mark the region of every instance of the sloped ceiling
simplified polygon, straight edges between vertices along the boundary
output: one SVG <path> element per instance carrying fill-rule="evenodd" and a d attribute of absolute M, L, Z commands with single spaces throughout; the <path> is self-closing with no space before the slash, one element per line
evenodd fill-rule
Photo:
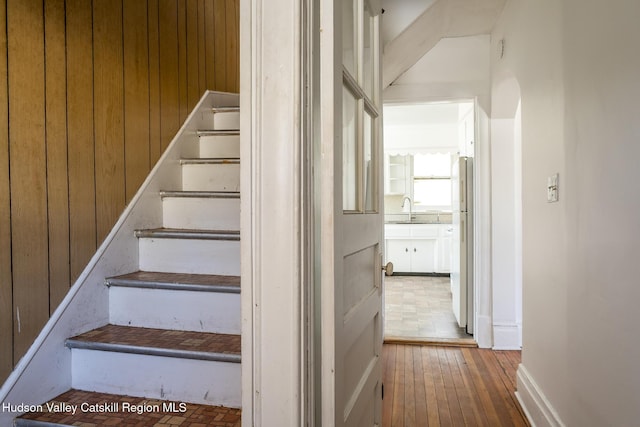
<path fill-rule="evenodd" d="M 432 84 L 436 82 L 481 82 L 488 78 L 489 68 L 489 35 L 504 6 L 505 0 L 383 0 L 382 5 L 385 12 L 382 16 L 383 64 L 383 88 L 392 85 L 411 85 Z"/>

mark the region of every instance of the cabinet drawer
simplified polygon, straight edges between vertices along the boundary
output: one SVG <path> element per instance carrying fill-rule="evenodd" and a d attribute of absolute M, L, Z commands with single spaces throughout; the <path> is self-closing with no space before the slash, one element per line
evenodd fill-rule
<path fill-rule="evenodd" d="M 412 225 L 396 224 L 385 224 L 385 236 L 387 239 L 410 238 L 411 234 Z"/>
<path fill-rule="evenodd" d="M 439 233 L 438 232 L 438 225 L 430 224 L 413 224 L 411 227 L 411 236 L 414 238 L 437 238 Z"/>

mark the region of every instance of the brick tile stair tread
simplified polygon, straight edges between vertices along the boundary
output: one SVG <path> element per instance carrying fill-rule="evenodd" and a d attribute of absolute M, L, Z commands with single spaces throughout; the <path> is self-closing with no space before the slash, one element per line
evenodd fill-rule
<path fill-rule="evenodd" d="M 75 390 L 69 390 L 49 402 L 56 403 L 65 403 L 79 406 L 75 414 L 60 412 L 47 412 L 47 406 L 43 405 L 44 412 L 35 412 L 26 414 L 18 419 L 18 426 L 39 425 L 35 423 L 30 424 L 31 420 L 37 421 L 45 425 L 75 426 L 113 426 L 160 427 L 166 426 L 187 427 L 202 427 L 206 426 L 221 427 L 240 427 L 241 413 L 240 409 L 185 403 L 184 407 L 187 411 L 163 412 L 163 403 L 168 403 L 168 401 Z M 143 405 L 154 410 L 140 414 L 123 410 L 123 406 L 125 402 L 133 407 Z M 81 406 L 84 402 L 89 405 L 100 405 L 111 404 L 111 407 L 103 406 L 107 410 L 100 412 L 81 411 Z M 181 402 L 175 402 L 175 407 L 180 409 Z M 159 406 L 160 412 L 155 411 L 155 404 Z M 117 404 L 117 411 L 113 410 Z"/>
<path fill-rule="evenodd" d="M 174 285 L 195 285 L 204 289 L 209 288 L 213 290 L 223 286 L 227 288 L 235 289 L 239 294 L 240 288 L 240 276 L 234 276 L 215 275 L 205 274 L 171 273 L 163 272 L 138 271 L 106 279 L 109 284 L 122 282 L 131 283 L 138 282 L 142 284 L 146 283 Z"/>
<path fill-rule="evenodd" d="M 114 325 L 106 325 L 69 339 L 74 341 L 93 343 L 115 344 L 129 346 L 194 352 L 213 353 L 231 355 L 241 355 L 241 339 L 240 335 L 223 334 L 198 332 L 134 327 Z"/>

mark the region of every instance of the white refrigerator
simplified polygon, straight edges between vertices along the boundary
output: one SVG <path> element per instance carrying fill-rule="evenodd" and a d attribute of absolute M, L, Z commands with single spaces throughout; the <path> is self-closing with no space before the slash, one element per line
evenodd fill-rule
<path fill-rule="evenodd" d="M 459 326 L 466 328 L 467 333 L 474 334 L 473 257 L 473 157 L 459 157 L 454 163 L 452 170 L 452 225 L 453 231 L 451 275 L 452 309 Z"/>

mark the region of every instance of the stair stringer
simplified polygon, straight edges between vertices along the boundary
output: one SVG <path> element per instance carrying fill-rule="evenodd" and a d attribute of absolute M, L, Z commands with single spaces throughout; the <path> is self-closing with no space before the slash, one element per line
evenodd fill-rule
<path fill-rule="evenodd" d="M 207 118 L 211 116 L 211 107 L 237 106 L 239 102 L 238 94 L 207 91 L 190 114 L 119 219 L 26 353 L 0 389 L 0 403 L 15 405 L 36 405 L 49 400 L 71 388 L 72 381 L 71 350 L 64 345 L 66 339 L 86 332 L 109 322 L 109 302 L 108 289 L 104 284 L 105 278 L 138 270 L 138 239 L 135 235 L 135 230 L 162 227 L 162 202 L 159 191 L 181 189 L 182 177 L 180 158 L 194 156 L 198 147 L 198 130 L 207 127 Z M 0 426 L 12 425 L 14 418 L 23 413 L 1 410 L 0 415 Z"/>

